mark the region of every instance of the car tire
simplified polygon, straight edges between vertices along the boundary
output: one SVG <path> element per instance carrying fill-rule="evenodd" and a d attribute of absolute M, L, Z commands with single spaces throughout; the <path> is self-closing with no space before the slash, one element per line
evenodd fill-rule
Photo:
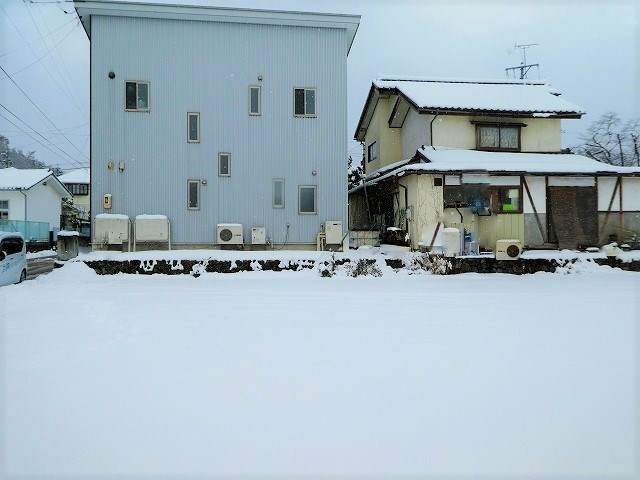
<path fill-rule="evenodd" d="M 26 280 L 27 276 L 27 273 L 25 269 L 23 269 L 21 273 L 20 278 L 18 283 L 21 283 Z"/>

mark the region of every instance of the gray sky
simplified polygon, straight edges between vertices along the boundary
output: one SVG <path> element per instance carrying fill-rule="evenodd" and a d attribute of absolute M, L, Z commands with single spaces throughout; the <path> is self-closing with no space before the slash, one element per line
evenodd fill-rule
<path fill-rule="evenodd" d="M 640 117 L 640 4 L 632 0 L 580 1 L 547 1 L 397 0 L 393 1 L 337 0 L 176 0 L 168 3 L 176 3 L 360 14 L 361 23 L 348 59 L 348 125 L 349 151 L 357 156 L 360 150 L 352 136 L 372 80 L 380 73 L 446 77 L 505 78 L 505 67 L 518 66 L 522 59 L 521 50 L 513 48 L 515 44 L 539 43 L 526 51 L 528 63 L 540 63 L 539 72 L 532 70 L 528 78 L 545 78 L 569 100 L 578 104 L 588 112 L 583 120 L 563 120 L 564 146 L 576 145 L 580 132 L 606 111 L 616 111 L 625 119 Z M 0 133 L 8 137 L 12 147 L 26 151 L 34 150 L 41 161 L 66 168 L 88 164 L 89 80 L 89 43 L 70 2 L 36 4 L 43 1 L 2 0 L 0 12 L 0 65 L 12 78 L 0 72 L 0 119 Z M 28 136 L 6 120 L 10 120 L 33 137 Z M 22 93 L 11 79 L 21 86 Z"/>

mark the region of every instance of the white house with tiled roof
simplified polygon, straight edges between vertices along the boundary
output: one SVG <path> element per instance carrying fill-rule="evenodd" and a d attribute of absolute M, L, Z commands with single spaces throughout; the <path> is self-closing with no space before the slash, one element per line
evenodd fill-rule
<path fill-rule="evenodd" d="M 407 231 L 412 247 L 436 245 L 444 228 L 456 228 L 483 249 L 494 250 L 497 240 L 513 238 L 525 246 L 572 248 L 606 243 L 613 235 L 622 240 L 640 228 L 640 169 L 615 167 L 599 163 L 585 157 L 563 153 L 561 139 L 561 120 L 579 118 L 585 113 L 582 108 L 566 100 L 545 81 L 443 79 L 414 77 L 384 76 L 373 82 L 354 136 L 365 148 L 364 166 L 367 182 L 350 192 L 350 225 L 352 229 L 374 228 L 384 232 L 391 226 Z"/>
<path fill-rule="evenodd" d="M 45 222 L 50 225 L 46 230 L 46 235 L 41 235 L 41 240 L 48 239 L 48 231 L 59 229 L 62 210 L 62 199 L 71 198 L 71 194 L 52 172 L 46 169 L 19 169 L 11 168 L 0 169 L 0 230 L 22 229 L 22 222 Z M 28 239 L 31 235 L 22 232 Z"/>

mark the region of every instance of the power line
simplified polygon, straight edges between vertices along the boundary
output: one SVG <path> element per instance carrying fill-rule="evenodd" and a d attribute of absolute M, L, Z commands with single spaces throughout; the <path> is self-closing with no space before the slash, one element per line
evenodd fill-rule
<path fill-rule="evenodd" d="M 47 146 L 39 141 L 34 137 L 32 136 L 27 132 L 23 130 L 9 119 L 0 113 L 0 117 L 14 126 L 20 130 L 25 134 L 48 150 L 55 155 L 64 160 L 66 160 L 66 159 L 56 152 L 52 150 Z M 67 153 L 63 151 L 65 154 Z"/>
<path fill-rule="evenodd" d="M 45 64 L 41 60 L 40 62 L 45 70 L 56 84 L 61 90 L 69 99 L 78 111 L 86 116 L 86 112 L 83 112 L 81 108 L 77 105 L 74 99 L 64 90 L 55 77 L 49 70 Z M 15 24 L 2 5 L 0 3 L 0 8 L 5 14 L 14 28 L 32 52 L 37 59 L 38 56 L 35 50 L 31 46 L 20 30 Z"/>
<path fill-rule="evenodd" d="M 52 146 L 67 156 L 73 162 L 78 163 L 78 161 L 68 153 L 56 145 L 28 124 L 5 106 L 0 103 L 0 107 L 5 110 L 19 121 L 29 128 L 37 135 Z M 5 117 L 4 118 L 17 128 L 25 134 L 36 141 L 39 141 L 34 138 L 28 133 Z M 45 144 L 40 144 L 46 148 L 48 148 Z"/>
<path fill-rule="evenodd" d="M 15 49 L 5 53 L 1 54 L 0 53 L 0 58 L 6 56 L 24 48 L 28 46 L 28 44 L 25 44 Z M 73 18 L 71 20 L 53 30 L 45 36 L 48 36 L 61 29 L 70 23 L 76 21 L 76 20 L 77 19 Z M 34 44 L 44 37 L 40 37 L 32 42 L 30 42 Z"/>
<path fill-rule="evenodd" d="M 58 133 L 60 133 L 67 141 L 71 146 L 77 150 L 83 155 L 81 151 L 65 136 L 55 124 L 33 101 L 6 71 L 0 64 L 0 70 L 2 70 L 12 82 L 38 111 L 45 117 Z M 89 159 L 85 154 L 85 158 Z"/>

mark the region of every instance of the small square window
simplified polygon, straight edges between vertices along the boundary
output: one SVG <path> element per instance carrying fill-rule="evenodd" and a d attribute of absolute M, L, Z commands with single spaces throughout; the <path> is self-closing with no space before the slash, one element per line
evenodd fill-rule
<path fill-rule="evenodd" d="M 522 211 L 520 186 L 502 186 L 500 187 L 494 187 L 494 210 L 499 213 L 521 213 Z"/>
<path fill-rule="evenodd" d="M 230 153 L 219 153 L 219 157 L 218 174 L 220 176 L 230 176 Z"/>
<path fill-rule="evenodd" d="M 304 186 L 299 186 L 299 214 L 317 214 L 316 204 L 317 196 L 317 186 L 313 185 L 308 185 Z"/>
<path fill-rule="evenodd" d="M 125 110 L 130 111 L 149 111 L 149 82 L 133 81 L 125 81 Z"/>
<path fill-rule="evenodd" d="M 378 155 L 378 149 L 377 142 L 373 142 L 368 148 L 368 162 L 371 162 L 377 159 Z"/>
<path fill-rule="evenodd" d="M 188 112 L 188 143 L 199 143 L 200 139 L 199 138 L 200 125 L 199 127 L 199 113 L 195 112 Z"/>
<path fill-rule="evenodd" d="M 312 88 L 294 88 L 294 115 L 304 117 L 316 117 L 316 90 Z"/>
<path fill-rule="evenodd" d="M 261 115 L 261 86 L 249 86 L 249 114 L 252 115 L 257 116 Z"/>
<path fill-rule="evenodd" d="M 273 208 L 285 208 L 285 179 L 274 179 L 273 184 Z"/>
<path fill-rule="evenodd" d="M 188 210 L 200 210 L 200 180 L 188 180 L 188 189 L 187 193 L 188 197 Z"/>

